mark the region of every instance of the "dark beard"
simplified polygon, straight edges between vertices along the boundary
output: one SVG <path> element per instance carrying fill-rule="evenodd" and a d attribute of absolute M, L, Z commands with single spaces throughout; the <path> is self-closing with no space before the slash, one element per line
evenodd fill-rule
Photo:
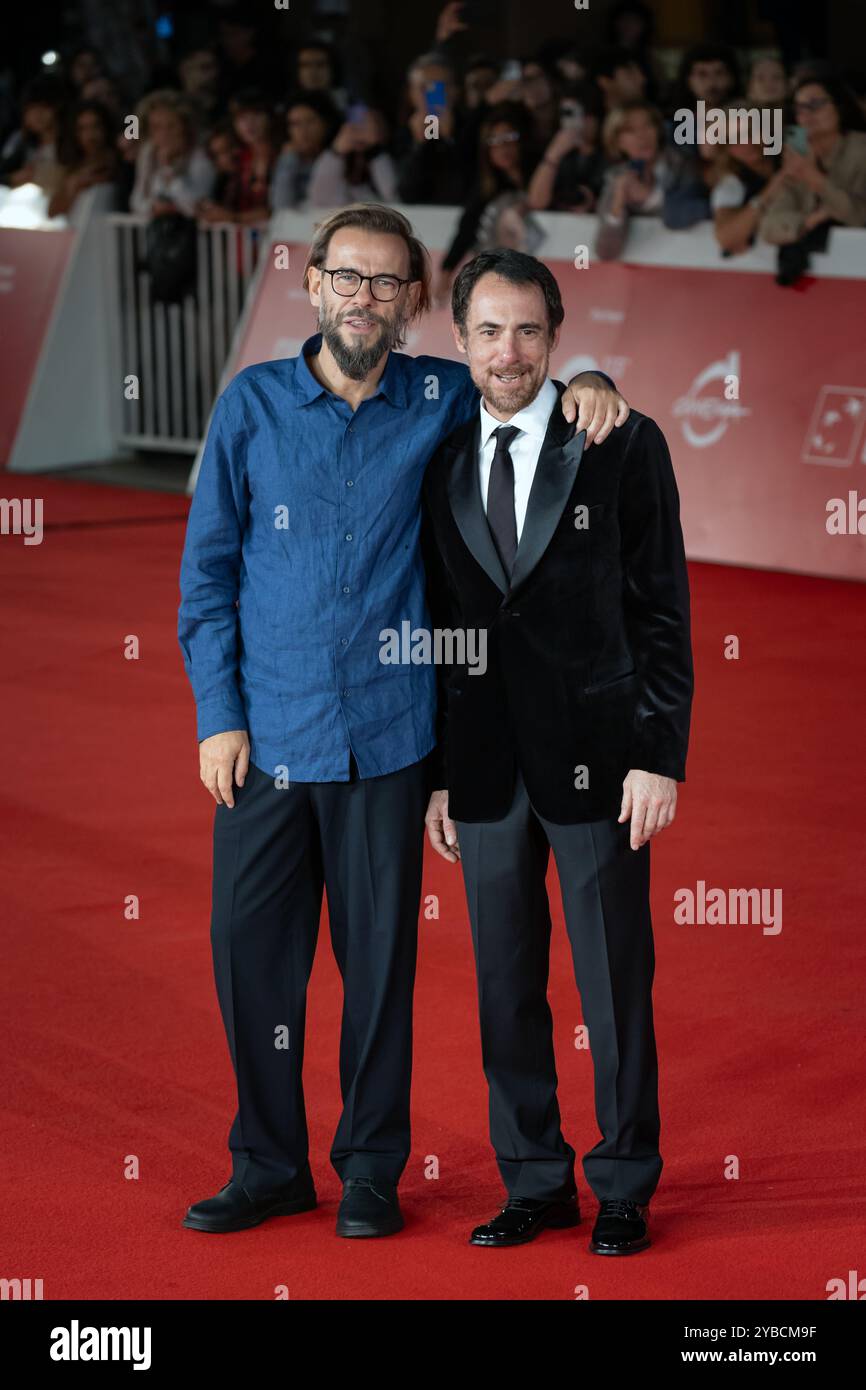
<path fill-rule="evenodd" d="M 382 329 L 375 342 L 368 344 L 361 342 L 350 348 L 341 338 L 337 319 L 331 316 L 322 304 L 319 315 L 319 327 L 323 338 L 341 371 L 351 380 L 363 381 L 379 362 L 384 353 L 402 345 L 407 314 L 399 313 L 390 321 L 371 315 Z M 369 317 L 357 313 L 355 317 Z"/>

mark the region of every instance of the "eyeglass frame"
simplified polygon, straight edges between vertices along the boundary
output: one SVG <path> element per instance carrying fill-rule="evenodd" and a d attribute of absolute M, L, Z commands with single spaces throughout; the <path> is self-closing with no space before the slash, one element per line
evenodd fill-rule
<path fill-rule="evenodd" d="M 794 101 L 793 106 L 795 110 L 800 110 L 810 112 L 814 112 L 820 109 L 829 102 L 832 102 L 832 98 L 828 94 L 823 97 L 819 97 L 813 98 L 808 101 Z"/>
<path fill-rule="evenodd" d="M 376 276 L 364 275 L 349 267 L 338 267 L 332 270 L 324 267 L 319 267 L 321 272 L 331 275 L 332 291 L 340 297 L 351 297 L 359 291 L 364 281 L 370 281 L 370 293 L 376 302 L 394 302 L 398 297 L 403 286 L 415 282 L 412 278 L 406 279 L 386 273 L 380 273 Z M 398 292 L 390 299 L 380 299 L 373 290 L 372 285 L 373 279 L 383 278 L 398 281 Z M 339 272 L 350 273 L 358 277 L 360 283 L 355 289 L 347 294 L 343 294 L 334 287 L 333 276 Z"/>

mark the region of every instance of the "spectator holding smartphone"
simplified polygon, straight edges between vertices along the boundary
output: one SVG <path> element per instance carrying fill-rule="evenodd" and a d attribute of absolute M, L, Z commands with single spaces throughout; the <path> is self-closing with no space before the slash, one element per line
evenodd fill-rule
<path fill-rule="evenodd" d="M 310 179 L 316 160 L 331 143 L 342 123 L 342 115 L 327 93 L 312 91 L 299 93 L 290 103 L 286 116 L 287 139 L 278 158 L 274 171 L 271 190 L 271 206 L 274 211 L 287 208 L 296 209 L 306 204 Z"/>
<path fill-rule="evenodd" d="M 581 212 L 593 212 L 603 184 L 605 160 L 600 141 L 603 104 L 598 90 L 592 84 L 586 83 L 569 90 L 560 100 L 560 127 L 548 145 L 532 176 L 528 191 L 528 205 L 530 209 Z"/>
<path fill-rule="evenodd" d="M 467 204 L 451 243 L 442 261 L 434 292 L 434 300 L 441 305 L 447 301 L 456 268 L 468 254 L 481 248 L 485 225 L 496 227 L 499 212 L 515 193 L 525 193 L 536 159 L 532 116 L 520 102 L 505 102 L 491 110 L 481 129 L 477 193 Z"/>
<path fill-rule="evenodd" d="M 783 154 L 783 177 L 775 185 L 760 222 L 760 237 L 778 246 L 794 244 L 816 228 L 829 225 L 866 226 L 866 136 L 863 116 L 851 92 L 835 77 L 816 78 L 805 75 L 799 78 L 793 92 L 794 113 L 802 133 L 798 150 L 797 132 L 792 132 Z"/>
<path fill-rule="evenodd" d="M 454 70 L 446 59 L 435 51 L 420 56 L 409 70 L 407 82 L 407 104 L 410 112 L 395 144 L 398 161 L 398 193 L 400 201 L 412 204 L 462 204 L 471 188 L 475 161 L 474 149 L 468 138 L 459 99 L 459 88 Z"/>
<path fill-rule="evenodd" d="M 615 259 L 621 255 L 627 238 L 630 219 L 634 215 L 661 214 L 669 165 L 662 152 L 663 119 L 658 109 L 642 100 L 626 104 L 609 113 L 603 126 L 603 146 L 609 159 L 616 161 L 607 173 L 598 208 L 599 222 L 595 252 L 600 259 Z"/>
<path fill-rule="evenodd" d="M 322 152 L 316 160 L 311 172 L 308 191 L 309 206 L 319 208 L 335 208 L 349 203 L 364 202 L 394 203 L 397 199 L 397 182 L 394 162 L 385 147 L 387 136 L 385 122 L 381 113 L 360 103 L 349 105 L 346 121 L 340 128 L 330 147 Z"/>

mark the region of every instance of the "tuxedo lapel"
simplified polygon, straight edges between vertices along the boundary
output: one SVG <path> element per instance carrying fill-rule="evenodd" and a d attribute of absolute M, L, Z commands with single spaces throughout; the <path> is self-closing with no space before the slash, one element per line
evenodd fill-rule
<path fill-rule="evenodd" d="M 480 489 L 478 459 L 478 449 L 480 438 L 480 421 L 477 416 L 474 429 L 467 430 L 462 443 L 448 446 L 454 451 L 448 471 L 448 494 L 454 519 L 468 548 L 495 585 L 505 594 L 508 589 L 508 581 L 492 537 L 484 510 Z"/>
<path fill-rule="evenodd" d="M 515 558 L 510 585 L 493 540 L 481 498 L 478 456 L 480 437 L 480 418 L 462 433 L 457 441 L 446 446 L 452 452 L 447 476 L 447 490 L 453 516 L 465 543 L 477 561 L 504 595 L 525 581 L 543 555 L 558 524 L 575 480 L 584 448 L 585 432 L 574 435 L 574 424 L 565 420 L 560 405 L 564 384 L 555 381 L 559 397 L 553 408 L 538 460 L 527 506 L 527 511 Z"/>
<path fill-rule="evenodd" d="M 566 421 L 562 414 L 560 401 L 564 385 L 555 381 L 560 398 L 554 406 L 539 456 L 527 506 L 527 510 L 511 576 L 511 590 L 515 589 L 526 580 L 543 555 L 559 522 L 576 477 L 584 449 L 585 431 L 574 434 L 574 424 Z"/>

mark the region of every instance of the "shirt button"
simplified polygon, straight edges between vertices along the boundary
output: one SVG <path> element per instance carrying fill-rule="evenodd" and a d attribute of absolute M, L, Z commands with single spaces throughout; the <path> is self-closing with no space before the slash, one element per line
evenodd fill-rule
<path fill-rule="evenodd" d="M 345 585 L 343 586 L 342 587 L 342 591 L 345 595 L 346 594 L 350 593 L 350 587 L 346 585 Z"/>
<path fill-rule="evenodd" d="M 341 693 L 343 697 L 348 697 L 349 693 L 349 689 L 343 689 Z"/>
<path fill-rule="evenodd" d="M 348 645 L 348 641 L 349 640 L 344 637 L 340 639 L 341 641 L 341 645 L 344 646 Z"/>
<path fill-rule="evenodd" d="M 352 533 L 346 533 L 345 538 L 348 541 L 352 541 L 353 537 Z"/>
<path fill-rule="evenodd" d="M 353 480 L 347 480 L 346 482 L 346 486 L 350 488 L 354 485 Z"/>

